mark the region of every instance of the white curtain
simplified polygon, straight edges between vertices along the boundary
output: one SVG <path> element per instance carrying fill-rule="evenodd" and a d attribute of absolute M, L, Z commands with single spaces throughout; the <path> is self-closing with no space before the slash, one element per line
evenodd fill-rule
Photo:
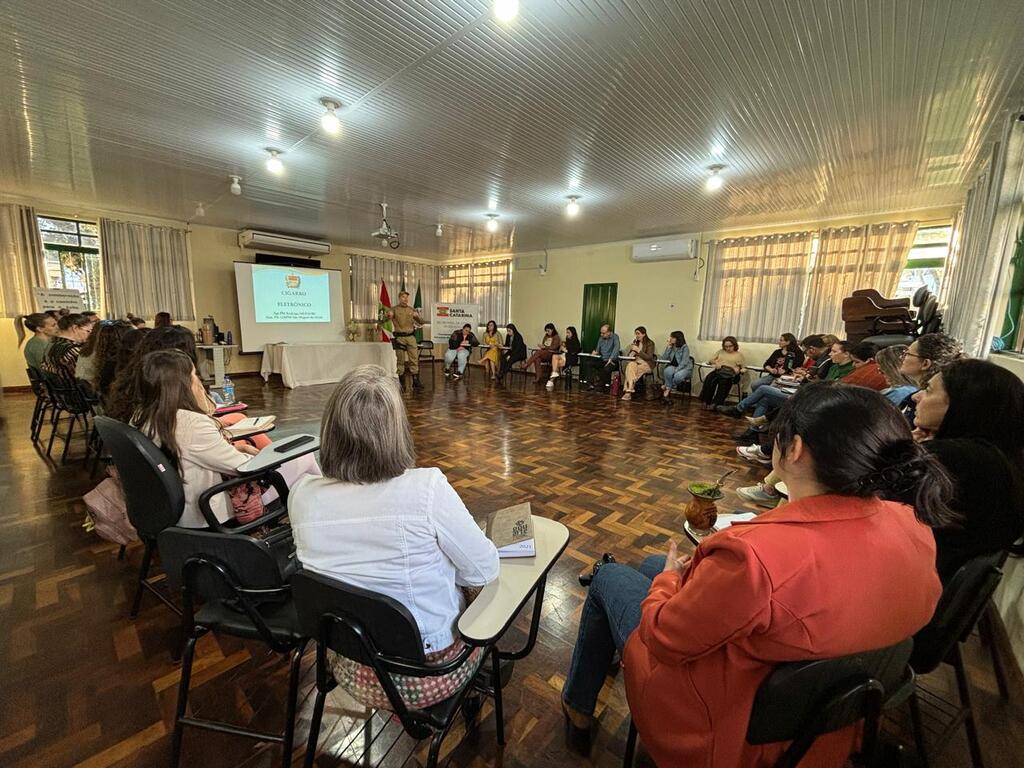
<path fill-rule="evenodd" d="M 982 358 L 989 354 L 992 336 L 1000 332 L 1006 298 L 1005 293 L 1024 196 L 1024 122 L 1011 115 L 1002 139 L 994 148 L 987 166 L 967 193 L 957 239 L 948 262 L 943 299 L 946 332 L 962 341 L 966 354 Z"/>
<path fill-rule="evenodd" d="M 737 238 L 709 241 L 709 273 L 706 281 L 701 316 L 699 338 L 717 340 L 732 334 L 742 341 L 759 342 L 773 342 L 784 332 L 797 333 L 804 296 L 813 237 L 813 232 L 796 232 L 769 236 Z"/>
<path fill-rule="evenodd" d="M 509 322 L 511 263 L 510 259 L 501 261 L 448 265 L 441 266 L 439 284 L 440 301 L 459 303 L 479 304 L 482 308 L 482 322 L 493 320 L 502 327 Z"/>
<path fill-rule="evenodd" d="M 397 303 L 398 295 L 403 286 L 410 294 L 410 305 L 414 304 L 418 287 L 421 293 L 420 308 L 429 313 L 430 304 L 438 300 L 438 266 L 384 258 L 350 254 L 352 313 L 352 319 L 358 322 L 377 323 L 377 311 L 380 294 L 381 281 L 385 282 L 392 305 Z"/>
<path fill-rule="evenodd" d="M 808 297 L 802 327 L 802 334 L 835 334 L 842 337 L 844 333 L 841 309 L 842 301 L 856 290 L 874 288 L 884 296 L 891 296 L 895 290 L 917 232 L 918 222 L 907 222 L 874 224 L 855 227 L 830 228 L 821 230 L 817 254 L 812 268 Z"/>
<path fill-rule="evenodd" d="M 124 317 L 128 312 L 145 317 L 164 311 L 169 312 L 174 320 L 194 320 L 193 285 L 186 234 L 183 229 L 101 219 L 100 230 L 107 313 L 115 317 Z"/>
<path fill-rule="evenodd" d="M 34 209 L 30 207 L 3 203 L 0 207 L 0 316 L 13 317 L 35 311 L 34 287 L 47 287 L 43 251 Z"/>

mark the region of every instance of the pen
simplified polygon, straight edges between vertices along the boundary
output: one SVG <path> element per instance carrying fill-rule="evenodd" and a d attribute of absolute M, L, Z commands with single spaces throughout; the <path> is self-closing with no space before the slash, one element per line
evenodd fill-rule
<path fill-rule="evenodd" d="M 253 427 L 257 426 L 258 423 L 260 419 L 260 417 L 258 417 L 253 420 L 253 424 L 252 425 Z"/>

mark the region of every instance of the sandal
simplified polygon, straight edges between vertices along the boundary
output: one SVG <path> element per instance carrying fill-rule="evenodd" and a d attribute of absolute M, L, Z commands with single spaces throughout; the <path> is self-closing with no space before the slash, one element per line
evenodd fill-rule
<path fill-rule="evenodd" d="M 617 562 L 613 554 L 609 553 L 605 553 L 589 569 L 585 568 L 580 572 L 578 579 L 581 586 L 589 587 L 598 571 L 604 564 Z"/>

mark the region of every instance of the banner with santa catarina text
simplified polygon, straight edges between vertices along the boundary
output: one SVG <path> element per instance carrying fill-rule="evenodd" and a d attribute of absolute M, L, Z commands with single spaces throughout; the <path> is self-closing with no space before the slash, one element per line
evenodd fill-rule
<path fill-rule="evenodd" d="M 468 304 L 440 303 L 431 305 L 431 314 L 430 318 L 431 330 L 431 337 L 434 342 L 446 342 L 453 332 L 460 329 L 467 323 L 471 325 L 474 334 L 478 334 L 481 323 L 482 309 L 480 305 Z"/>

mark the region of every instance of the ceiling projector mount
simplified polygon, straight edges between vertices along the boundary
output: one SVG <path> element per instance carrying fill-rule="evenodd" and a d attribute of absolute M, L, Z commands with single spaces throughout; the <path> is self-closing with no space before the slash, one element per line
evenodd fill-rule
<path fill-rule="evenodd" d="M 382 219 L 381 224 L 379 229 L 371 233 L 371 236 L 381 241 L 382 244 L 385 243 L 392 249 L 398 249 L 401 245 L 399 237 L 399 233 L 390 226 L 387 220 L 387 203 L 380 203 Z"/>

